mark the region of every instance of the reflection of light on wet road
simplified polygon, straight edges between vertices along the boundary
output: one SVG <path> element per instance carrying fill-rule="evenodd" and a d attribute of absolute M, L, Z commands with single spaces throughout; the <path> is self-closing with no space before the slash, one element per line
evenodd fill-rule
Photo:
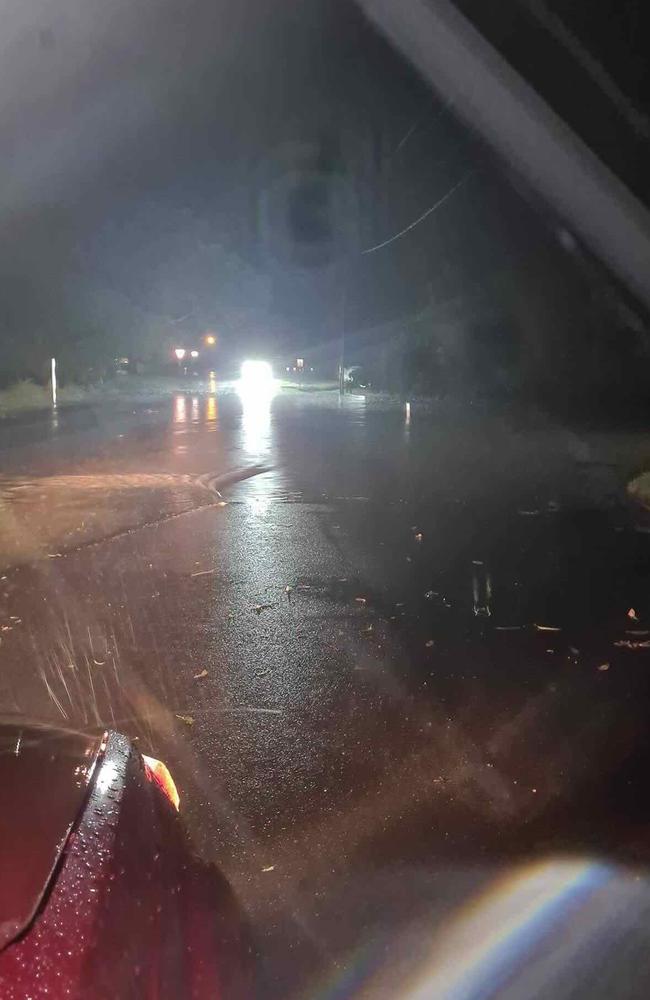
<path fill-rule="evenodd" d="M 174 413 L 173 420 L 175 424 L 187 422 L 186 401 L 185 396 L 178 395 L 174 401 Z"/>
<path fill-rule="evenodd" d="M 242 446 L 246 454 L 257 456 L 266 456 L 270 450 L 271 427 L 271 408 L 273 399 L 277 391 L 275 383 L 271 382 L 264 386 L 248 386 L 240 384 L 238 392 L 242 405 Z"/>
<path fill-rule="evenodd" d="M 206 423 L 216 423 L 218 414 L 217 411 L 217 401 L 216 396 L 209 396 L 206 403 L 205 419 Z"/>
<path fill-rule="evenodd" d="M 278 390 L 277 383 L 272 379 L 264 384 L 247 384 L 242 380 L 237 388 L 242 407 L 241 428 L 241 444 L 243 452 L 257 462 L 266 463 L 270 457 L 272 441 L 272 410 L 273 402 Z M 275 485 L 275 476 L 271 474 L 248 480 L 243 493 L 246 501 L 257 515 L 265 516 L 274 497 Z"/>
<path fill-rule="evenodd" d="M 273 500 L 273 478 L 267 475 L 251 479 L 247 484 L 245 493 L 246 501 L 250 506 L 252 513 L 261 516 L 266 516 Z"/>
<path fill-rule="evenodd" d="M 193 397 L 191 403 L 191 419 L 193 423 L 197 423 L 199 420 L 199 401 L 198 397 Z"/>

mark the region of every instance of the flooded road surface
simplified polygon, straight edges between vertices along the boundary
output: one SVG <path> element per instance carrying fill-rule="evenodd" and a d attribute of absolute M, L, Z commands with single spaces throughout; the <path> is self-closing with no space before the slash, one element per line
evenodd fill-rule
<path fill-rule="evenodd" d="M 228 392 L 178 395 L 171 404 L 110 419 L 82 411 L 63 425 L 0 438 L 0 709 L 69 726 L 120 728 L 169 763 L 180 787 L 183 811 L 197 850 L 226 871 L 251 917 L 259 952 L 259 997 L 475 997 L 503 987 L 507 996 L 646 996 L 648 981 L 648 889 L 639 874 L 650 859 L 649 731 L 650 681 L 650 538 L 643 517 L 625 503 L 625 480 L 645 446 L 629 437 L 588 436 L 481 415 L 384 408 L 327 393 L 244 396 Z M 637 977 L 613 990 L 613 945 L 634 949 Z"/>

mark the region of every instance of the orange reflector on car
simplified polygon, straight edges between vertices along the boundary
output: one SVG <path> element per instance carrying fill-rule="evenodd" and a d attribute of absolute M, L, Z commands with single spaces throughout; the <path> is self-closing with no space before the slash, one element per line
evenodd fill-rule
<path fill-rule="evenodd" d="M 179 812 L 180 802 L 180 798 L 175 783 L 167 766 L 161 761 L 146 755 L 142 755 L 144 760 L 145 768 L 149 780 L 156 782 L 175 809 Z"/>

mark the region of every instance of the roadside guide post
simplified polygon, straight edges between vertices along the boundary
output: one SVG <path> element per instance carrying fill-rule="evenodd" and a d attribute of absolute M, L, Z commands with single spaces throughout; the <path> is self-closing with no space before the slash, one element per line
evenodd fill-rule
<path fill-rule="evenodd" d="M 56 364 L 56 359 L 51 357 L 51 387 L 52 405 L 55 409 L 57 405 L 57 387 Z"/>

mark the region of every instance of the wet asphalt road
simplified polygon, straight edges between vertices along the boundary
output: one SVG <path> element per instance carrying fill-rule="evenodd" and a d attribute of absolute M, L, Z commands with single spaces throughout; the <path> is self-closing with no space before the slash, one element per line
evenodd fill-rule
<path fill-rule="evenodd" d="M 624 503 L 625 477 L 646 447 L 629 436 L 582 435 L 549 426 L 461 411 L 412 412 L 331 393 L 238 394 L 228 388 L 118 413 L 71 411 L 52 422 L 22 422 L 0 432 L 0 709 L 75 727 L 115 726 L 167 761 L 179 782 L 187 822 L 197 850 L 225 869 L 250 916 L 259 948 L 261 997 L 443 996 L 442 988 L 423 993 L 443 929 L 479 935 L 471 923 L 505 873 L 568 856 L 591 872 L 596 859 L 644 865 L 649 859 L 650 538 L 642 517 Z M 589 974 L 605 980 L 592 954 Z"/>

